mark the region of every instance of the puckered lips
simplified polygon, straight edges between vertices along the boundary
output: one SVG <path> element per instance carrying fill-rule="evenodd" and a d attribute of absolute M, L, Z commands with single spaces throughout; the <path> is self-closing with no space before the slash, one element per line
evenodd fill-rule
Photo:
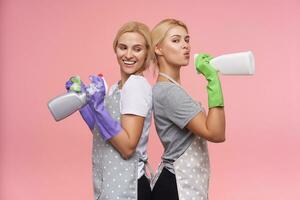
<path fill-rule="evenodd" d="M 186 51 L 185 53 L 184 51 L 184 56 L 187 58 L 191 57 L 190 56 L 190 51 Z"/>

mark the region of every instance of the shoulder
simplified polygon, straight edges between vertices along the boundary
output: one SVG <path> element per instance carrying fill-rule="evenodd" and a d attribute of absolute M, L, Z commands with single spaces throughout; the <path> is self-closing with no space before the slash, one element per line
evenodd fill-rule
<path fill-rule="evenodd" d="M 124 114 L 132 114 L 141 116 L 146 117 L 149 111 L 152 107 L 152 90 L 151 86 L 145 78 L 141 76 L 131 75 L 125 83 L 122 88 L 121 93 L 121 113 Z"/>
<path fill-rule="evenodd" d="M 135 75 L 131 75 L 125 83 L 123 87 L 123 90 L 132 90 L 136 92 L 142 91 L 147 92 L 152 92 L 152 88 L 148 81 L 143 76 Z"/>
<path fill-rule="evenodd" d="M 151 89 L 151 86 L 148 81 L 147 81 L 145 77 L 138 75 L 131 75 L 126 82 L 125 85 L 127 84 L 128 85 L 136 84 L 139 85 L 139 84 L 145 87 L 150 87 Z"/>

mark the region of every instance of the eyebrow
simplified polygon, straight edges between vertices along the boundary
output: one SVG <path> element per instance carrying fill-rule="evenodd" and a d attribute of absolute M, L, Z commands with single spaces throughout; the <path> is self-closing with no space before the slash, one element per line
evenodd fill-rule
<path fill-rule="evenodd" d="M 146 45 L 142 44 L 136 44 L 132 46 L 136 47 L 134 46 L 139 46 L 144 47 Z M 118 45 L 129 46 L 126 44 L 122 43 L 118 43 Z"/>
<path fill-rule="evenodd" d="M 171 35 L 171 37 L 177 37 L 175 36 L 181 37 L 181 35 Z M 187 36 L 183 36 L 186 37 L 191 37 L 189 35 L 185 35 Z"/>

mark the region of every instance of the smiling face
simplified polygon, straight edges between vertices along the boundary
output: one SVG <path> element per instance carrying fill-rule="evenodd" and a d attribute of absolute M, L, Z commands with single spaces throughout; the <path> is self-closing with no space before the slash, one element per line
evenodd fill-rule
<path fill-rule="evenodd" d="M 127 32 L 123 34 L 118 38 L 118 42 L 116 48 L 116 54 L 122 75 L 129 77 L 130 75 L 142 72 L 144 69 L 145 60 L 147 56 L 147 52 L 146 43 L 144 37 L 140 34 L 136 32 Z"/>
<path fill-rule="evenodd" d="M 167 63 L 173 66 L 185 66 L 189 64 L 190 52 L 191 47 L 190 46 L 189 42 L 190 38 L 186 30 L 186 29 L 181 26 L 175 26 L 169 30 L 164 38 L 155 48 L 155 53 L 162 59 Z"/>

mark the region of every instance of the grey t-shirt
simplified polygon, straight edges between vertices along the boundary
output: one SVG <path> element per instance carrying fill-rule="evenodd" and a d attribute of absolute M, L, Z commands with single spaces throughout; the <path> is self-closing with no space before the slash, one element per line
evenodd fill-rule
<path fill-rule="evenodd" d="M 153 110 L 156 130 L 164 147 L 164 153 L 162 157 L 163 162 L 165 166 L 170 172 L 174 173 L 173 162 L 181 156 L 190 145 L 194 139 L 195 135 L 186 128 L 185 127 L 191 119 L 197 115 L 200 112 L 204 111 L 200 103 L 196 102 L 188 95 L 184 89 L 171 82 L 157 82 L 153 87 Z"/>

